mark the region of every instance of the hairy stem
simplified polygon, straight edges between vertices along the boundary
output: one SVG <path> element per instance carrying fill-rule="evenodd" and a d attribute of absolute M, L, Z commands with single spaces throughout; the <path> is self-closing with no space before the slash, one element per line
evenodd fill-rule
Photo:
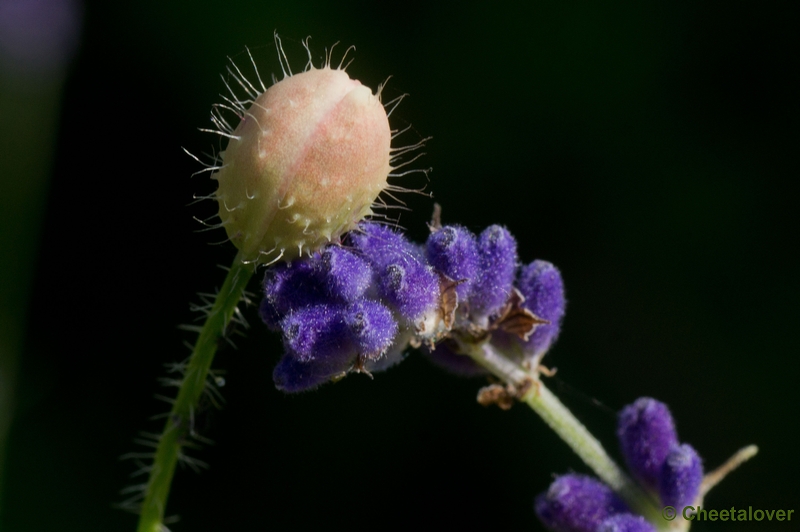
<path fill-rule="evenodd" d="M 476 344 L 464 345 L 468 355 L 495 375 L 520 393 L 519 400 L 529 405 L 565 443 L 593 470 L 595 474 L 622 497 L 633 510 L 649 518 L 658 514 L 657 506 L 621 469 L 608 455 L 601 444 L 553 393 L 539 380 L 538 376 L 496 351 L 492 345 L 487 342 Z"/>
<path fill-rule="evenodd" d="M 181 450 L 191 432 L 194 413 L 205 389 L 207 377 L 219 342 L 222 338 L 241 298 L 248 282 L 254 271 L 254 266 L 243 262 L 238 254 L 217 296 L 200 333 L 189 361 L 176 398 L 159 441 L 146 489 L 138 526 L 137 532 L 160 532 L 164 530 L 163 521 L 166 504 L 176 465 L 181 455 Z"/>

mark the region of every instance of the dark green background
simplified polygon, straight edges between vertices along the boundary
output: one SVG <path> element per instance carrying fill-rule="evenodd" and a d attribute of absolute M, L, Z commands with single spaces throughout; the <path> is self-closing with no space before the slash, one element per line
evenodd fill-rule
<path fill-rule="evenodd" d="M 136 432 L 161 428 L 147 418 L 167 408 L 154 399 L 165 364 L 187 356 L 178 324 L 193 320 L 188 305 L 220 284 L 234 249 L 206 245 L 225 236 L 193 232 L 208 207 L 186 207 L 194 194 L 214 190 L 207 176 L 188 177 L 200 167 L 180 150 L 211 151 L 217 140 L 195 128 L 208 126 L 209 105 L 219 101 L 227 54 L 246 65 L 245 44 L 254 49 L 263 75 L 279 71 L 271 35 L 278 29 L 295 68 L 306 61 L 300 40 L 309 34 L 316 57 L 335 41 L 358 47 L 348 72 L 373 88 L 392 74 L 384 97 L 411 94 L 392 116 L 394 126 L 414 125 L 405 142 L 432 135 L 422 167 L 432 166 L 429 188 L 444 208 L 444 220 L 479 230 L 492 223 L 504 224 L 519 238 L 521 259 L 547 258 L 562 268 L 569 304 L 561 338 L 545 361 L 560 370 L 551 386 L 617 457 L 613 411 L 645 394 L 670 404 L 682 435 L 713 468 L 742 446 L 756 442 L 762 453 L 711 493 L 706 506 L 800 510 L 798 435 L 798 150 L 798 19 L 791 2 L 489 2 L 443 3 L 187 1 L 87 2 L 81 48 L 66 79 L 19 377 L 18 410 L 11 434 L 1 529 L 9 532 L 134 530 L 135 517 L 113 509 L 135 466 L 118 457 L 135 449 Z M 540 530 L 531 503 L 557 473 L 587 470 L 533 413 L 520 406 L 507 412 L 479 407 L 473 398 L 483 381 L 452 378 L 417 355 L 372 381 L 360 375 L 297 397 L 276 392 L 270 374 L 281 351 L 279 339 L 263 330 L 250 308 L 251 331 L 232 349 L 220 351 L 215 366 L 226 371 L 225 408 L 200 417 L 203 433 L 218 443 L 193 455 L 212 466 L 204 473 L 178 472 L 168 511 L 182 517 L 172 530 L 530 530 Z M 400 223 L 422 239 L 432 202 L 411 196 L 412 213 L 403 213 Z M 695 530 L 792 530 L 792 524 L 710 523 Z M 398 183 L 413 187 L 426 183 L 419 175 Z"/>

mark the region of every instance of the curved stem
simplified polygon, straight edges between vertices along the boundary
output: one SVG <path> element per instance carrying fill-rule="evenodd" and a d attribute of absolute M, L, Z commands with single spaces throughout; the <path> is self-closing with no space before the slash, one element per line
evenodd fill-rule
<path fill-rule="evenodd" d="M 138 526 L 137 532 L 160 532 L 164 530 L 163 521 L 166 504 L 172 480 L 177 462 L 181 456 L 181 449 L 191 432 L 193 415 L 206 386 L 206 379 L 219 342 L 223 336 L 246 286 L 254 271 L 254 265 L 243 263 L 238 254 L 207 317 L 196 343 L 176 398 L 159 441 L 146 489 Z"/>
<path fill-rule="evenodd" d="M 661 517 L 655 502 L 634 483 L 608 455 L 602 445 L 553 393 L 539 381 L 520 399 L 529 405 L 594 472 L 603 481 L 624 499 L 633 510 L 651 519 L 655 516 Z"/>
<path fill-rule="evenodd" d="M 529 371 L 496 351 L 492 345 L 487 342 L 476 344 L 463 344 L 462 348 L 464 352 L 499 378 L 523 394 L 517 398 L 529 405 L 565 443 L 594 471 L 596 475 L 621 496 L 633 510 L 649 518 L 654 515 L 659 515 L 657 506 L 622 470 L 610 457 L 601 444 L 553 393 L 539 380 L 537 375 Z"/>

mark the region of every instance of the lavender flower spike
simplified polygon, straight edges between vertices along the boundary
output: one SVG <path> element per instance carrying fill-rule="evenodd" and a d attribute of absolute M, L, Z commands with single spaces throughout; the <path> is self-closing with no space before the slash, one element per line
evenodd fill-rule
<path fill-rule="evenodd" d="M 661 469 L 660 487 L 661 504 L 681 508 L 694 503 L 699 493 L 703 477 L 703 470 L 701 461 L 695 449 L 687 444 L 672 446 Z"/>
<path fill-rule="evenodd" d="M 264 279 L 264 298 L 259 312 L 268 327 L 282 331 L 287 354 L 274 374 L 278 387 L 287 391 L 298 391 L 312 387 L 348 371 L 371 371 L 383 369 L 402 359 L 407 346 L 425 346 L 434 362 L 465 376 L 484 374 L 487 370 L 464 353 L 466 342 L 485 342 L 513 359 L 540 357 L 556 339 L 564 312 L 563 285 L 559 271 L 549 262 L 536 261 L 523 268 L 517 282 L 519 293 L 513 288 L 518 267 L 516 241 L 503 226 L 490 226 L 478 237 L 460 225 L 443 226 L 432 233 L 423 247 L 415 244 L 393 228 L 364 221 L 345 240 L 344 245 L 327 245 L 309 257 L 270 267 Z M 518 308 L 524 297 L 523 305 L 536 316 Z"/>
<path fill-rule="evenodd" d="M 539 518 L 546 527 L 555 532 L 595 532 L 602 522 L 613 515 L 627 511 L 626 506 L 610 488 L 598 480 L 578 474 L 567 474 L 556 479 L 546 492 L 536 497 L 535 510 Z"/>
<path fill-rule="evenodd" d="M 678 444 L 676 430 L 672 416 L 666 405 L 651 398 L 644 397 L 625 407 L 619 414 L 617 433 L 622 453 L 631 472 L 647 487 L 654 490 L 658 489 L 662 467 L 671 449 Z"/>

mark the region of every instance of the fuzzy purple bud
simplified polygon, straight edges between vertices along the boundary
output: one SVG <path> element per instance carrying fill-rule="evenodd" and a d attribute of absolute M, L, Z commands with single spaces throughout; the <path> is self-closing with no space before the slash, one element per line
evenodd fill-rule
<path fill-rule="evenodd" d="M 362 297 L 372 283 L 372 270 L 368 262 L 354 253 L 337 246 L 330 246 L 322 252 L 307 259 L 297 260 L 290 263 L 280 263 L 267 270 L 263 283 L 264 297 L 260 306 L 260 314 L 263 321 L 274 330 L 280 328 L 279 321 L 289 313 L 312 305 L 323 304 L 344 304 L 353 302 Z"/>
<path fill-rule="evenodd" d="M 522 268 L 517 283 L 517 287 L 525 298 L 523 306 L 540 318 L 548 320 L 549 324 L 538 325 L 524 345 L 526 353 L 535 357 L 543 355 L 557 338 L 560 331 L 561 321 L 565 312 L 565 300 L 563 282 L 559 270 L 551 263 L 541 260 L 537 260 Z"/>
<path fill-rule="evenodd" d="M 390 311 L 379 302 L 366 300 L 347 306 L 336 304 L 316 304 L 293 311 L 280 322 L 286 353 L 277 366 L 273 374 L 273 378 L 278 389 L 290 393 L 303 391 L 314 388 L 336 377 L 344 375 L 353 365 L 358 355 L 364 356 L 365 361 L 377 361 L 389 350 L 397 332 L 397 325 Z"/>
<path fill-rule="evenodd" d="M 319 304 L 306 307 L 292 312 L 280 322 L 286 353 L 276 367 L 273 376 L 277 389 L 290 393 L 304 391 L 315 387 L 345 373 L 352 365 L 357 353 L 357 348 L 346 319 L 347 309 L 341 305 Z"/>
<path fill-rule="evenodd" d="M 397 333 L 398 328 L 390 310 L 377 301 L 364 301 L 353 304 L 344 310 L 343 317 L 356 346 L 358 353 L 369 360 L 377 360 L 388 350 Z"/>
<path fill-rule="evenodd" d="M 666 458 L 661 469 L 659 490 L 662 504 L 680 508 L 693 504 L 698 496 L 703 477 L 703 470 L 701 461 L 695 449 L 687 444 L 673 446 Z"/>
<path fill-rule="evenodd" d="M 666 405 L 654 399 L 644 397 L 625 407 L 619 414 L 617 432 L 622 453 L 631 472 L 650 489 L 657 489 L 662 468 L 669 452 L 678 442 L 674 422 L 670 412 Z"/>
<path fill-rule="evenodd" d="M 409 241 L 401 234 L 388 227 L 372 223 L 362 223 L 359 227 L 359 231 L 351 233 L 351 240 L 354 246 L 373 267 L 380 294 L 389 305 L 403 318 L 409 322 L 417 324 L 421 320 L 426 320 L 437 306 L 439 295 L 439 277 L 425 261 L 420 249 Z"/>
<path fill-rule="evenodd" d="M 598 480 L 583 475 L 567 474 L 556 479 L 546 492 L 537 496 L 535 503 L 536 514 L 545 526 L 555 532 L 595 532 L 600 524 L 609 517 L 615 514 L 628 511 L 626 506 L 610 488 Z"/>
<path fill-rule="evenodd" d="M 426 255 L 429 262 L 434 268 L 451 279 L 459 282 L 456 291 L 459 301 L 465 301 L 476 279 L 479 269 L 479 259 L 476 236 L 463 226 L 445 226 L 431 234 L 426 242 Z"/>
<path fill-rule="evenodd" d="M 378 270 L 383 270 L 390 264 L 403 261 L 410 257 L 418 261 L 422 260 L 422 254 L 416 246 L 406 239 L 404 235 L 395 231 L 388 227 L 374 223 L 363 223 L 359 225 L 359 230 L 351 233 L 351 240 L 356 249 Z"/>
<path fill-rule="evenodd" d="M 263 283 L 264 297 L 259 309 L 261 318 L 273 330 L 280 328 L 279 321 L 292 310 L 323 302 L 325 297 L 313 262 L 309 260 L 301 260 L 290 263 L 279 263 L 266 271 Z"/>
<path fill-rule="evenodd" d="M 323 283 L 326 293 L 333 298 L 346 302 L 352 302 L 361 297 L 372 283 L 372 269 L 366 261 L 354 253 L 337 246 L 329 246 L 322 252 L 317 265 L 319 269 L 318 275 Z"/>
<path fill-rule="evenodd" d="M 479 260 L 479 269 L 477 279 L 473 286 L 469 301 L 470 314 L 475 317 L 489 317 L 498 312 L 507 302 L 512 289 L 518 265 L 517 246 L 515 239 L 503 226 L 493 225 L 483 231 L 478 238 L 477 245 Z"/>
<path fill-rule="evenodd" d="M 628 513 L 621 513 L 613 516 L 603 521 L 595 532 L 656 532 L 656 528 L 643 517 Z"/>
<path fill-rule="evenodd" d="M 409 256 L 401 262 L 389 264 L 383 272 L 379 272 L 380 278 L 379 284 L 382 294 L 390 305 L 404 318 L 410 322 L 415 323 L 426 320 L 430 314 L 435 312 L 440 294 L 438 277 L 431 267 L 424 264 Z"/>
<path fill-rule="evenodd" d="M 303 362 L 333 358 L 341 358 L 343 352 L 347 356 L 355 354 L 350 334 L 343 316 L 343 308 L 337 305 L 329 305 L 321 304 L 303 308 L 289 314 L 281 323 L 286 348 L 295 354 L 298 359 Z"/>

